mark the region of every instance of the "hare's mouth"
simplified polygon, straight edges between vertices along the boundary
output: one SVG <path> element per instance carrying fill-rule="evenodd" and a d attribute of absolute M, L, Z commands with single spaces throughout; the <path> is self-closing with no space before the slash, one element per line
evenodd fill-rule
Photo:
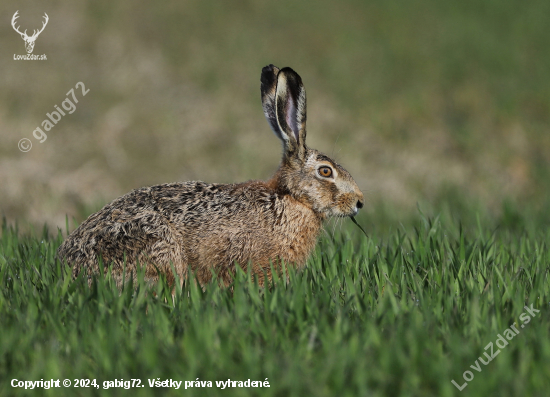
<path fill-rule="evenodd" d="M 364 203 L 362 199 L 360 199 L 355 202 L 355 203 L 350 205 L 351 208 L 345 216 L 348 216 L 353 217 L 357 215 L 359 210 L 359 209 L 363 207 Z"/>
<path fill-rule="evenodd" d="M 355 206 L 354 207 L 347 209 L 344 210 L 339 208 L 334 208 L 329 211 L 328 212 L 329 217 L 330 216 L 342 218 L 356 216 L 358 212 L 358 208 L 359 207 Z"/>
<path fill-rule="evenodd" d="M 353 209 L 353 213 L 350 215 L 348 216 L 353 216 L 357 215 L 358 211 L 359 210 L 357 206 L 356 205 Z"/>

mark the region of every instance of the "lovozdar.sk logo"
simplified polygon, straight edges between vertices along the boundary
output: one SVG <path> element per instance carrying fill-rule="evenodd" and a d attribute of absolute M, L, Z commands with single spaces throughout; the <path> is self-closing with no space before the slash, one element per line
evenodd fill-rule
<path fill-rule="evenodd" d="M 48 15 L 45 12 L 43 18 L 45 19 L 43 23 L 42 28 L 38 30 L 34 29 L 31 36 L 27 35 L 27 29 L 23 32 L 19 31 L 20 27 L 16 25 L 16 21 L 18 17 L 19 19 L 18 11 L 16 11 L 12 18 L 11 24 L 13 28 L 16 32 L 20 34 L 25 43 L 25 48 L 27 52 L 27 55 L 14 55 L 15 60 L 21 59 L 34 60 L 46 60 L 46 54 L 38 56 L 36 55 L 31 55 L 34 49 L 35 42 L 38 37 L 42 32 L 48 23 L 49 19 Z"/>

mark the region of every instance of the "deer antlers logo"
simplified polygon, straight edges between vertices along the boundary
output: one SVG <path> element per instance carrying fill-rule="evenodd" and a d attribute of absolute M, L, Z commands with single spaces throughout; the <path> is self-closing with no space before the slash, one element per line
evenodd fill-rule
<path fill-rule="evenodd" d="M 33 35 L 29 37 L 26 33 L 27 29 L 23 33 L 19 31 L 19 27 L 16 27 L 16 19 L 19 18 L 18 12 L 17 10 L 13 17 L 11 22 L 12 26 L 17 33 L 19 33 L 25 42 L 25 47 L 28 54 L 32 53 L 34 48 L 35 42 L 39 34 L 43 31 L 47 24 L 49 19 L 48 15 L 45 12 L 45 20 L 42 27 L 39 31 L 35 30 L 34 31 Z"/>

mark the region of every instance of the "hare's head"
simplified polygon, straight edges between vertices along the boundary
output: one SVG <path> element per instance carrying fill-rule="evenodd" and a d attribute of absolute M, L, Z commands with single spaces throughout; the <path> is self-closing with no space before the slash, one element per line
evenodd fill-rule
<path fill-rule="evenodd" d="M 272 64 L 263 68 L 261 78 L 261 86 L 262 102 L 265 115 L 272 129 L 283 144 L 283 157 L 281 165 L 275 177 L 278 188 L 284 190 L 299 201 L 310 207 L 321 217 L 332 216 L 354 216 L 363 205 L 364 198 L 362 193 L 349 173 L 342 167 L 330 158 L 316 150 L 306 147 L 306 95 L 300 76 L 290 68 L 279 69 Z"/>

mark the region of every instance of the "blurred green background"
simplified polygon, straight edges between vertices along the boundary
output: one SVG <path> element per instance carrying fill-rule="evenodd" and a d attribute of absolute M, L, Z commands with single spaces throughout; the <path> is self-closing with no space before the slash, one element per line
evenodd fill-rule
<path fill-rule="evenodd" d="M 308 144 L 332 156 L 351 172 L 368 199 L 362 220 L 371 229 L 384 222 L 405 221 L 416 213 L 417 203 L 428 212 L 443 211 L 463 220 L 477 213 L 501 223 L 518 224 L 526 213 L 539 222 L 549 221 L 550 101 L 549 1 L 475 0 L 448 2 L 431 0 L 339 1 L 184 1 L 172 2 L 116 1 L 35 2 L 7 0 L 0 3 L 0 70 L 0 210 L 11 222 L 64 227 L 66 215 L 79 221 L 114 198 L 136 187 L 196 178 L 210 182 L 230 182 L 269 178 L 280 162 L 280 145 L 264 118 L 260 100 L 259 80 L 261 68 L 270 63 L 294 68 L 302 77 L 308 94 Z M 31 133 L 66 97 L 66 93 L 81 80 L 90 91 L 84 98 L 77 88 L 77 110 L 60 121 L 40 144 Z M 17 9 L 22 30 L 40 28 L 44 11 L 49 15 L 49 23 L 37 40 L 33 54 L 47 54 L 47 61 L 15 61 L 13 54 L 25 54 L 24 42 L 9 24 Z M 34 146 L 28 154 L 18 151 L 19 139 L 28 137 Z"/>

